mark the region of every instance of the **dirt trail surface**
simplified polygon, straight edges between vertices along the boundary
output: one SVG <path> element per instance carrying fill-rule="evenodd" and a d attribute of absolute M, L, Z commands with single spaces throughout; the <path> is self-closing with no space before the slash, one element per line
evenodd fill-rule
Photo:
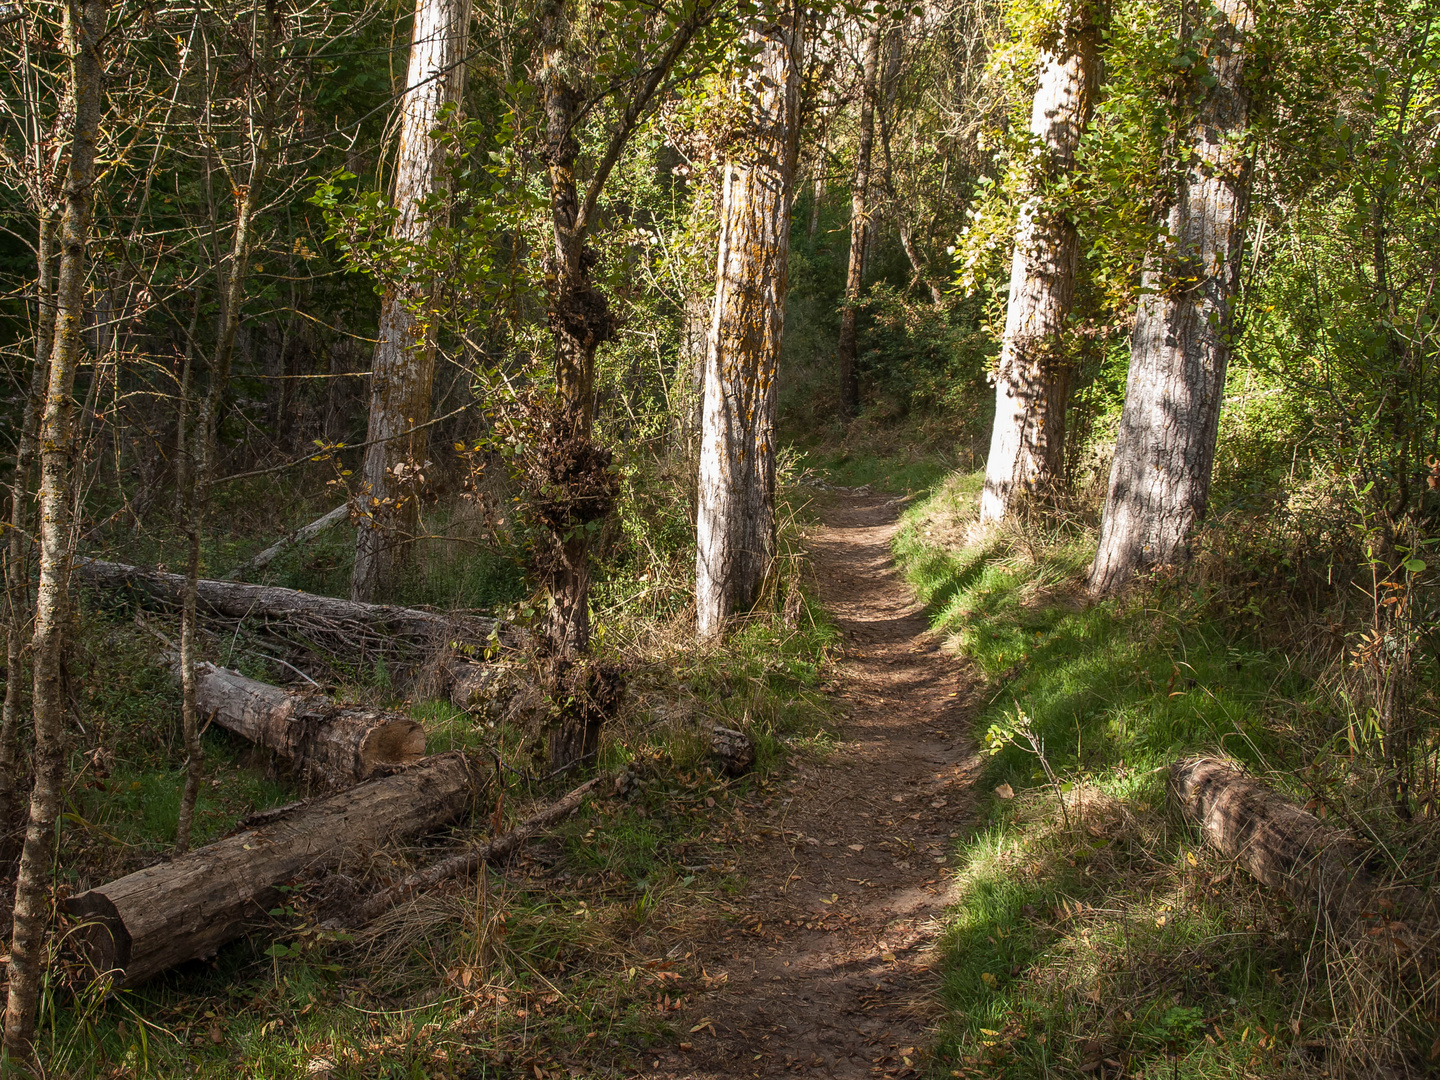
<path fill-rule="evenodd" d="M 740 923 L 702 956 L 711 989 L 693 1001 L 680 1019 L 681 1045 L 646 1062 L 660 1076 L 704 1078 L 807 1074 L 840 1078 L 909 1075 L 927 1041 L 937 977 L 933 968 L 936 921 L 945 908 L 955 841 L 973 819 L 972 779 L 979 764 L 967 728 L 973 687 L 958 660 L 941 651 L 913 594 L 892 565 L 889 546 L 900 507 L 892 498 L 851 495 L 832 501 L 811 543 L 823 601 L 840 626 L 846 652 L 833 687 L 845 718 L 841 744 L 822 764 L 802 763 L 778 787 L 769 805 L 751 808 L 750 835 L 757 844 L 744 854 L 749 894 L 741 899 Z"/>

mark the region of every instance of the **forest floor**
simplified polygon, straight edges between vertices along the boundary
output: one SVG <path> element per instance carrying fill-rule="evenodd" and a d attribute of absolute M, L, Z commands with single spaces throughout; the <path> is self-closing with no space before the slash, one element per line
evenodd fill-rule
<path fill-rule="evenodd" d="M 802 1073 L 843 1078 L 909 1074 L 931 1042 L 937 976 L 934 947 L 939 921 L 950 899 L 946 871 L 957 841 L 974 820 L 973 780 L 980 761 L 970 731 L 977 682 L 931 633 L 922 607 L 893 564 L 890 545 L 902 501 L 888 496 L 841 495 L 824 507 L 810 543 L 822 602 L 841 630 L 845 656 L 831 680 L 845 727 L 828 757 L 795 764 L 788 794 L 743 867 L 751 889 L 739 904 L 738 932 L 733 921 L 701 959 L 713 990 L 696 998 L 679 1026 L 683 1043 L 649 1062 L 655 1076 L 714 1077 Z"/>

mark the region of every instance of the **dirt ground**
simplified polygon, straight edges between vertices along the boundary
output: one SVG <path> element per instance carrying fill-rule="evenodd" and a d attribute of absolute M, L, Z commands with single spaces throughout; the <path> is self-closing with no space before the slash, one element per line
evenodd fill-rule
<path fill-rule="evenodd" d="M 811 542 L 822 599 L 842 630 L 845 656 L 833 682 L 845 722 L 838 748 L 821 763 L 799 764 L 769 808 L 754 805 L 748 824 L 745 871 L 750 893 L 739 900 L 743 916 L 701 956 L 711 989 L 692 1002 L 678 1023 L 681 1041 L 649 1062 L 655 1076 L 699 1078 L 805 1074 L 840 1078 L 907 1075 L 925 1044 L 938 977 L 933 966 L 936 922 L 947 902 L 950 855 L 974 816 L 972 782 L 979 763 L 967 724 L 974 688 L 961 663 L 940 649 L 914 596 L 891 563 L 889 544 L 900 508 L 895 499 L 843 494 L 831 501 Z"/>

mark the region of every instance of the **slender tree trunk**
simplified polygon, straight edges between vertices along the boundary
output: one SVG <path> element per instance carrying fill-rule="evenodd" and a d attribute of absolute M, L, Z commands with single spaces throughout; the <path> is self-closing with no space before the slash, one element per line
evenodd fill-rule
<path fill-rule="evenodd" d="M 1089 119 L 1100 78 L 1099 29 L 1095 6 L 1086 3 L 1074 10 L 1072 21 L 1060 27 L 1052 45 L 1041 52 L 1039 81 L 1033 101 L 1029 132 L 1041 149 L 1039 155 L 1027 160 L 1026 199 L 1021 208 L 1016 232 L 1005 331 L 996 382 L 996 410 L 980 512 L 981 522 L 1004 519 L 1019 495 L 1043 491 L 1063 477 L 1065 413 L 1069 395 L 1070 369 L 1064 353 L 1064 331 L 1072 306 L 1079 261 L 1080 238 L 1064 207 L 1054 205 L 1051 187 L 1072 172 L 1080 139 Z"/>
<path fill-rule="evenodd" d="M 1131 361 L 1097 554 L 1090 572 L 1090 589 L 1099 595 L 1116 591 L 1139 571 L 1182 559 L 1191 529 L 1206 510 L 1227 366 L 1235 330 L 1232 303 L 1238 291 L 1251 170 L 1245 136 L 1251 101 L 1245 82 L 1246 43 L 1256 16 L 1248 0 L 1218 0 L 1211 21 L 1217 26 L 1206 63 L 1194 66 L 1182 93 L 1199 97 L 1189 128 L 1188 162 L 1174 195 L 1162 248 L 1147 260 L 1136 324 L 1131 336 Z M 1207 70 L 1215 85 L 1205 90 L 1197 80 Z M 1186 12 L 1192 26 L 1201 17 L 1192 5 Z"/>
<path fill-rule="evenodd" d="M 857 305 L 862 291 L 870 223 L 867 200 L 873 150 L 876 84 L 882 31 L 878 21 L 867 36 L 862 63 L 862 92 L 859 138 L 852 192 L 849 253 L 845 302 L 841 312 L 841 325 L 837 349 L 837 363 L 840 386 L 840 410 L 845 417 L 853 417 L 859 410 L 859 385 L 857 361 Z"/>
<path fill-rule="evenodd" d="M 255 219 L 268 169 L 269 95 L 252 91 L 249 122 L 249 179 L 239 193 L 228 268 L 220 283 L 220 318 L 208 385 L 195 416 L 188 446 L 182 441 L 181 493 L 183 526 L 187 540 L 187 567 L 181 631 L 182 727 L 187 754 L 186 775 L 177 821 L 176 852 L 183 854 L 189 847 L 194 808 L 203 774 L 204 753 L 195 698 L 198 651 L 195 628 L 203 527 L 218 450 L 218 419 L 239 332 Z M 273 27 L 268 7 L 261 3 L 255 12 L 257 71 L 253 79 L 258 84 L 270 76 Z M 182 389 L 182 440 L 184 413 L 192 399 L 193 355 L 188 355 Z M 195 326 L 193 320 L 186 348 L 193 347 Z"/>
<path fill-rule="evenodd" d="M 351 588 L 352 599 L 364 601 L 390 599 L 398 576 L 414 553 L 411 543 L 419 509 L 410 466 L 424 466 L 428 441 L 425 426 L 430 416 L 434 370 L 434 329 L 416 316 L 435 283 L 416 279 L 393 285 L 384 294 L 372 372 L 370 413 L 361 490 L 362 508 Z M 393 238 L 419 247 L 425 243 L 434 222 L 420 204 L 443 184 L 444 146 L 430 137 L 447 105 L 458 104 L 463 93 L 471 0 L 417 0 L 416 4 L 393 199 L 399 215 L 392 229 Z"/>
<path fill-rule="evenodd" d="M 11 489 L 10 528 L 6 554 L 7 622 L 7 679 L 0 733 L 0 813 L 8 811 L 17 780 L 20 715 L 23 702 L 21 677 L 29 616 L 29 500 L 39 418 L 44 407 L 55 322 L 54 271 L 53 267 L 57 220 L 49 207 L 40 208 L 37 248 L 37 326 L 30 386 L 24 407 Z"/>
<path fill-rule="evenodd" d="M 791 207 L 799 134 L 799 89 L 804 41 L 804 14 L 795 6 L 786 6 L 778 24 L 753 29 L 749 36 L 761 46 L 743 86 L 751 111 L 750 139 L 744 155 L 728 162 L 725 172 L 712 324 L 707 353 L 702 441 L 698 488 L 696 605 L 699 636 L 719 635 L 732 614 L 750 608 L 757 599 L 775 551 L 775 445 L 776 375 L 784 322 Z"/>
<path fill-rule="evenodd" d="M 72 392 L 81 352 L 85 312 L 86 253 L 93 200 L 92 185 L 103 90 L 100 48 L 108 17 L 104 0 L 72 0 L 67 12 L 66 45 L 71 57 L 70 82 L 74 113 L 60 240 L 60 264 L 56 291 L 54 340 L 39 438 L 41 470 L 39 502 L 40 565 L 32 644 L 34 677 L 32 706 L 35 724 L 35 774 L 26 833 L 16 883 L 4 1040 L 5 1055 L 13 1061 L 32 1061 L 37 1000 L 45 957 L 51 866 L 66 765 L 65 734 L 66 697 L 61 675 L 73 539 L 71 528 L 72 469 L 75 461 Z"/>
<path fill-rule="evenodd" d="M 821 209 L 826 191 L 825 172 L 826 167 L 827 141 L 823 139 L 817 150 L 812 183 L 812 199 L 806 237 L 812 241 L 817 234 L 820 220 Z"/>

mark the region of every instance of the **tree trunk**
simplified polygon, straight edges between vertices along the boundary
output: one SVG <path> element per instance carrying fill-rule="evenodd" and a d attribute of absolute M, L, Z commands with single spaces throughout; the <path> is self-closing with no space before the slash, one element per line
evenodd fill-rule
<path fill-rule="evenodd" d="M 434 287 L 433 281 L 413 280 L 391 284 L 384 293 L 371 379 L 371 401 L 360 500 L 363 515 L 358 530 L 351 594 L 354 600 L 385 599 L 393 595 L 397 580 L 413 553 L 411 543 L 419 512 L 414 472 L 426 464 L 427 432 L 421 429 L 429 420 L 433 387 L 435 341 L 431 325 L 417 316 Z M 463 94 L 471 0 L 417 0 L 416 4 L 393 197 L 398 216 L 392 228 L 392 239 L 419 248 L 425 244 L 434 222 L 420 205 L 443 184 L 444 146 L 431 137 L 446 106 L 459 103 Z"/>
<path fill-rule="evenodd" d="M 477 769 L 466 757 L 458 753 L 433 756 L 399 773 L 361 783 L 343 792 L 307 803 L 280 818 L 240 832 L 171 861 L 152 866 L 64 901 L 65 912 L 82 923 L 73 937 L 97 974 L 111 973 L 115 987 L 132 987 L 177 964 L 209 956 L 253 926 L 263 924 L 268 911 L 281 896 L 277 886 L 339 866 L 348 857 L 406 837 L 428 833 L 459 817 L 478 796 Z"/>
<path fill-rule="evenodd" d="M 72 391 L 82 349 L 88 233 L 92 213 L 95 152 L 102 105 L 101 43 L 108 16 L 104 0 L 73 0 L 67 11 L 66 46 L 71 58 L 70 80 L 73 132 L 66 178 L 55 308 L 55 333 L 39 440 L 41 468 L 39 503 L 40 568 L 33 627 L 33 709 L 36 737 L 34 779 L 27 827 L 16 883 L 4 1040 L 5 1053 L 14 1061 L 32 1060 L 37 1000 L 44 958 L 52 857 L 64 783 L 66 693 L 62 682 L 61 665 L 69 596 L 69 574 L 72 548 L 71 499 L 75 456 Z"/>
<path fill-rule="evenodd" d="M 862 64 L 862 92 L 859 136 L 853 185 L 849 252 L 845 301 L 841 311 L 841 324 L 837 349 L 837 364 L 840 387 L 840 409 L 843 416 L 853 417 L 859 410 L 859 385 L 857 361 L 857 306 L 862 290 L 870 223 L 867 200 L 873 149 L 876 85 L 882 31 L 878 19 L 867 36 Z"/>
<path fill-rule="evenodd" d="M 1201 94 L 1189 130 L 1189 159 L 1174 196 L 1162 249 L 1147 260 L 1131 347 L 1130 367 L 1096 558 L 1090 572 L 1089 587 L 1096 595 L 1115 592 L 1139 571 L 1182 559 L 1191 529 L 1206 510 L 1226 373 L 1235 327 L 1231 305 L 1238 289 L 1251 170 L 1245 135 L 1251 102 L 1245 79 L 1246 41 L 1256 18 L 1248 0 L 1220 0 L 1215 9 L 1218 25 L 1207 62 L 1192 67 L 1182 94 Z M 1197 78 L 1207 72 L 1216 84 L 1204 91 Z M 1200 18 L 1192 7 L 1188 20 L 1192 26 Z"/>
<path fill-rule="evenodd" d="M 550 325 L 554 342 L 557 399 L 552 438 L 539 451 L 546 459 L 544 471 L 564 478 L 568 506 L 580 507 L 589 489 L 600 484 L 611 455 L 592 443 L 596 349 L 615 334 L 615 323 L 604 294 L 594 287 L 589 274 L 596 257 L 587 247 L 575 169 L 580 147 L 576 134 L 582 100 L 567 78 L 569 26 L 561 3 L 551 3 L 545 13 L 543 86 L 553 242 L 546 266 Z M 552 606 L 545 619 L 544 650 L 561 663 L 586 653 L 589 643 L 589 526 L 609 512 L 609 503 L 592 507 L 598 518 L 570 508 L 554 522 L 547 565 Z"/>
<path fill-rule="evenodd" d="M 249 176 L 238 194 L 228 273 L 221 275 L 219 323 L 207 390 L 200 402 L 180 473 L 181 514 L 188 548 L 180 643 L 182 676 L 182 729 L 187 753 L 186 774 L 177 820 L 176 851 L 183 854 L 188 849 L 195 803 L 203 773 L 203 748 L 195 703 L 197 650 L 195 625 L 203 527 L 218 450 L 218 419 L 232 361 L 244 297 L 255 215 L 259 207 L 268 164 L 269 100 L 252 90 L 249 100 Z M 253 42 L 258 77 L 251 84 L 265 84 L 271 71 L 272 23 L 269 10 L 262 4 L 255 11 L 253 23 L 258 40 Z M 185 383 L 182 387 L 181 439 L 184 435 L 183 413 L 190 399 L 194 373 L 193 363 L 187 358 Z M 193 346 L 193 324 L 189 345 Z"/>
<path fill-rule="evenodd" d="M 980 512 L 981 522 L 1004 520 L 1017 497 L 1044 491 L 1063 477 L 1065 414 L 1069 395 L 1070 369 L 1064 353 L 1064 335 L 1073 300 L 1080 250 L 1079 236 L 1064 207 L 1054 204 L 1053 186 L 1064 182 L 1074 168 L 1076 151 L 1091 113 L 1100 78 L 1099 31 L 1095 7 L 1082 4 L 1039 57 L 1040 75 L 1032 106 L 1030 133 L 1042 149 L 1039 155 L 1026 158 L 1025 199 L 1017 222 L 1005 330 L 996 381 L 996 410 Z"/>
<path fill-rule="evenodd" d="M 48 207 L 40 207 L 37 247 L 37 330 L 30 386 L 24 407 L 11 488 L 10 527 L 5 563 L 7 616 L 7 680 L 0 731 L 0 813 L 8 812 L 17 779 L 23 659 L 29 613 L 29 500 L 39 418 L 44 408 L 55 322 L 53 261 L 57 220 Z"/>
<path fill-rule="evenodd" d="M 778 24 L 750 30 L 749 36 L 760 48 L 741 90 L 751 109 L 749 143 L 744 154 L 727 163 L 723 190 L 712 325 L 707 355 L 703 428 L 698 486 L 696 599 L 698 632 L 703 639 L 721 633 L 732 614 L 750 608 L 756 601 L 775 551 L 775 445 L 776 375 L 784 323 L 791 205 L 799 135 L 799 91 L 805 18 L 797 8 L 787 6 Z"/>
<path fill-rule="evenodd" d="M 195 695 L 198 712 L 228 730 L 293 761 L 297 769 L 327 783 L 342 785 L 369 778 L 379 767 L 412 765 L 425 755 L 425 734 L 421 724 L 399 713 L 358 705 L 338 704 L 319 694 L 288 690 L 251 679 L 207 662 L 195 669 Z"/>
<path fill-rule="evenodd" d="M 399 640 L 421 651 L 441 648 L 456 640 L 463 644 L 483 646 L 493 632 L 505 647 L 521 649 L 529 643 L 524 631 L 504 621 L 482 616 L 454 616 L 406 607 L 372 604 L 322 596 L 285 588 L 201 578 L 197 586 L 197 611 L 227 620 L 253 619 L 276 633 L 291 627 L 298 634 L 308 634 L 324 641 L 328 632 L 336 642 L 357 639 Z M 163 610 L 177 610 L 183 601 L 185 578 L 180 575 L 100 560 L 84 560 L 76 568 L 76 574 L 87 586 L 128 593 Z"/>

